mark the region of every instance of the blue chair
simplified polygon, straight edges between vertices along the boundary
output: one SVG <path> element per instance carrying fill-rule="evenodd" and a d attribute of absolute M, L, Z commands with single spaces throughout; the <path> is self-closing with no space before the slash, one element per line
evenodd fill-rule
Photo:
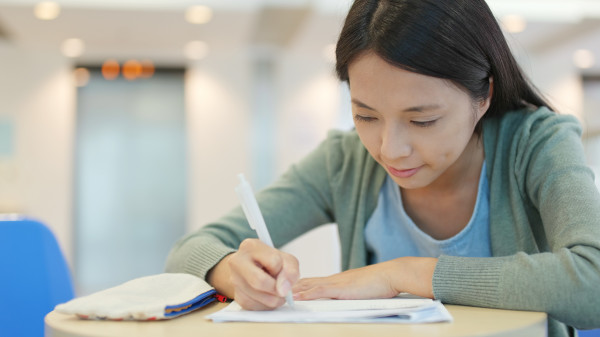
<path fill-rule="evenodd" d="M 0 219 L 0 336 L 23 337 L 44 337 L 44 316 L 54 309 L 55 305 L 72 299 L 74 295 L 71 277 L 68 267 L 53 233 L 41 223 L 30 219 Z"/>
<path fill-rule="evenodd" d="M 581 337 L 600 337 L 600 329 L 596 329 L 592 330 L 578 330 L 578 336 Z"/>

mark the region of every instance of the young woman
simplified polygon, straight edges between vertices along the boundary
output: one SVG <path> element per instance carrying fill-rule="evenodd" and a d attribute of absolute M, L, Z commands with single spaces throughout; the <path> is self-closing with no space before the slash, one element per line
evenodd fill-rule
<path fill-rule="evenodd" d="M 573 328 L 600 328 L 600 197 L 591 172 L 586 166 L 580 138 L 581 128 L 574 118 L 554 113 L 525 78 L 509 50 L 499 26 L 484 0 L 356 0 L 349 12 L 337 45 L 337 74 L 350 87 L 355 128 L 352 132 L 333 132 L 311 155 L 289 169 L 274 185 L 260 192 L 257 197 L 276 246 L 282 245 L 318 225 L 337 222 L 342 249 L 342 273 L 327 277 L 299 280 L 297 259 L 261 243 L 254 237 L 240 208 L 179 241 L 168 258 L 168 272 L 188 272 L 207 279 L 217 290 L 239 302 L 245 308 L 259 310 L 274 308 L 284 303 L 283 295 L 292 289 L 296 299 L 337 298 L 347 299 L 389 297 L 405 291 L 454 304 L 548 312 L 549 336 L 573 336 Z"/>

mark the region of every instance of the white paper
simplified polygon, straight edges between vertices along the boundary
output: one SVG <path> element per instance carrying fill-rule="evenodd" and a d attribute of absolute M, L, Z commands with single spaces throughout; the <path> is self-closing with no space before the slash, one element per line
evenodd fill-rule
<path fill-rule="evenodd" d="M 440 301 L 409 296 L 399 297 L 388 299 L 358 300 L 329 300 L 297 301 L 293 308 L 286 305 L 271 311 L 250 311 L 242 309 L 237 303 L 233 302 L 225 308 L 206 317 L 216 322 L 230 322 L 234 321 L 255 322 L 282 322 L 305 323 L 332 322 L 377 323 L 417 323 L 452 322 L 452 317 Z"/>

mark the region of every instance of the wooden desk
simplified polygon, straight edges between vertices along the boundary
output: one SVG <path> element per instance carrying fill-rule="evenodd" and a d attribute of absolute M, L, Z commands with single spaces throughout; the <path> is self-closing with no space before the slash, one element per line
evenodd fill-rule
<path fill-rule="evenodd" d="M 546 336 L 546 313 L 501 310 L 449 305 L 446 306 L 454 318 L 454 323 L 416 324 L 348 324 L 252 323 L 213 323 L 203 317 L 222 308 L 226 304 L 214 303 L 203 309 L 173 320 L 149 322 L 113 321 L 92 321 L 80 320 L 74 316 L 50 312 L 45 319 L 45 337 L 170 337 L 229 336 L 258 337 L 274 336 L 323 337 L 342 337 L 375 336 L 380 337 L 395 336 L 440 336 L 449 337 L 482 336 L 539 337 Z"/>

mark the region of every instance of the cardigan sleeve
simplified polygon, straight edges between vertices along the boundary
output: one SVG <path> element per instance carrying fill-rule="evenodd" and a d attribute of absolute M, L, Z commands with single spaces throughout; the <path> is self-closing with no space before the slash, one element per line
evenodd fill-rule
<path fill-rule="evenodd" d="M 294 165 L 273 184 L 255 195 L 275 246 L 279 247 L 300 235 L 320 225 L 333 222 L 330 173 L 335 171 L 340 163 L 339 146 L 342 133 L 330 133 L 329 137 L 314 151 L 298 163 Z M 182 272 L 196 275 L 204 279 L 208 271 L 227 255 L 236 251 L 241 241 L 247 238 L 256 238 L 255 232 L 251 230 L 240 205 L 223 217 L 180 239 L 173 247 L 167 259 L 166 272 Z"/>
<path fill-rule="evenodd" d="M 528 118 L 513 137 L 512 147 L 508 150 L 510 159 L 507 185 L 517 185 L 516 191 L 506 198 L 506 203 L 512 206 L 511 212 L 522 215 L 505 214 L 505 218 L 518 223 L 505 223 L 506 228 L 517 228 L 514 240 L 528 242 L 528 244 L 509 242 L 505 244 L 518 247 L 533 246 L 529 251 L 519 251 L 507 256 L 487 258 L 465 258 L 441 256 L 434 274 L 434 294 L 444 302 L 509 309 L 540 311 L 546 312 L 553 318 L 578 328 L 599 328 L 600 322 L 600 195 L 594 183 L 593 172 L 586 166 L 580 137 L 581 131 L 579 123 L 572 117 L 553 114 L 540 118 Z M 518 228 L 531 227 L 520 232 Z M 522 233 L 533 233 L 530 237 Z"/>

